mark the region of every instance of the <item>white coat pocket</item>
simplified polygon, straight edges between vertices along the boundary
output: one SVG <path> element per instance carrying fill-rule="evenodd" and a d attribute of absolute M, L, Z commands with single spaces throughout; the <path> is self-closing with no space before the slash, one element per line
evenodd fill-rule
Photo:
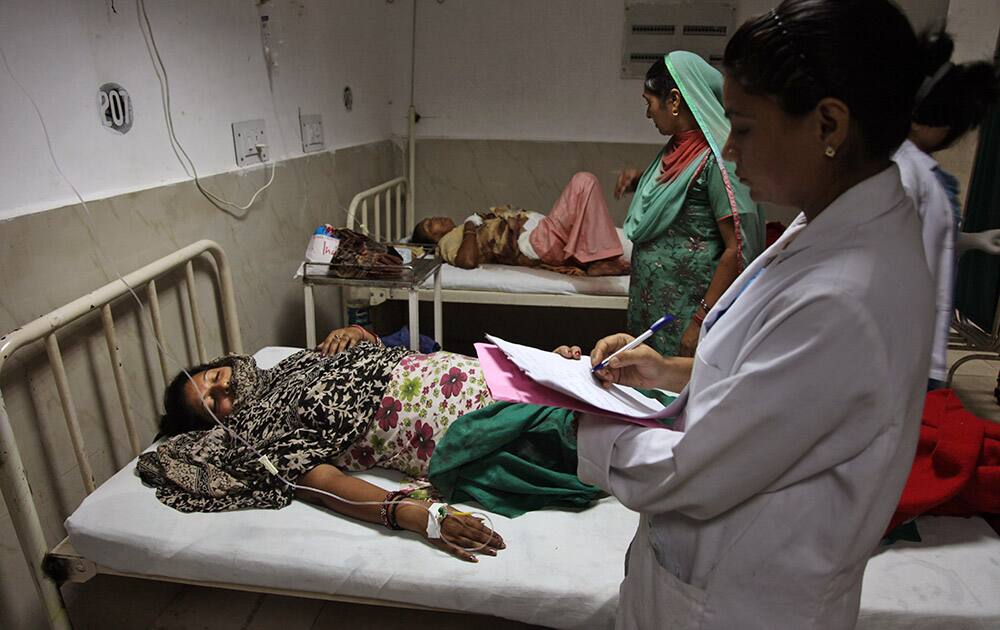
<path fill-rule="evenodd" d="M 635 630 L 662 627 L 665 620 L 669 620 L 668 628 L 692 630 L 701 628 L 706 619 L 706 591 L 684 582 L 660 565 L 651 546 L 644 518 L 631 548 L 628 573 L 621 586 L 616 626 L 618 630 Z"/>

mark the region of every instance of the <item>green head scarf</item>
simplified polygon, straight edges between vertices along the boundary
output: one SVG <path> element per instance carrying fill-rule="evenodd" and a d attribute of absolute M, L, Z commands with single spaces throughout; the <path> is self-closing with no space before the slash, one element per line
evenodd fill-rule
<path fill-rule="evenodd" d="M 639 243 L 658 237 L 671 225 L 683 207 L 689 187 L 702 168 L 709 151 L 714 155 L 716 165 L 722 177 L 722 187 L 718 190 L 710 187 L 709 194 L 725 194 L 732 211 L 740 249 L 740 270 L 763 250 L 763 213 L 750 197 L 748 189 L 735 177 L 735 165 L 722 159 L 722 150 L 731 129 L 722 106 L 722 74 L 696 54 L 684 51 L 676 51 L 664 56 L 666 67 L 706 139 L 709 146 L 704 155 L 696 158 L 672 180 L 661 184 L 657 182 L 662 156 L 669 146 L 665 146 L 646 170 L 640 179 L 624 225 L 625 235 L 634 242 Z"/>

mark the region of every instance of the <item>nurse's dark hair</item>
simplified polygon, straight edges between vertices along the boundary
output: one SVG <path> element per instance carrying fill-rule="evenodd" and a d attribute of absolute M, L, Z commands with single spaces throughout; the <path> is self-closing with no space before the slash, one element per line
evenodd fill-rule
<path fill-rule="evenodd" d="M 206 427 L 205 420 L 199 416 L 195 409 L 191 408 L 187 403 L 184 390 L 189 380 L 182 370 L 171 380 L 164 393 L 164 406 L 165 412 L 161 417 L 159 423 L 159 431 L 153 441 L 195 430 L 200 430 Z M 188 371 L 192 377 L 210 368 L 207 363 L 191 367 Z"/>
<path fill-rule="evenodd" d="M 807 114 L 823 98 L 832 97 L 844 101 L 860 130 L 864 145 L 861 149 L 867 157 L 882 159 L 889 157 L 906 137 L 909 131 L 916 91 L 924 75 L 921 52 L 911 25 L 895 4 L 888 0 L 785 0 L 776 9 L 746 22 L 734 33 L 725 50 L 723 65 L 728 77 L 750 93 L 775 97 L 787 114 L 797 116 Z"/>
<path fill-rule="evenodd" d="M 677 85 L 667 68 L 664 59 L 661 57 L 651 65 L 646 74 L 643 86 L 645 91 L 664 101 L 669 97 L 671 90 L 676 89 Z"/>
<path fill-rule="evenodd" d="M 979 125 L 1000 96 L 1000 85 L 995 64 L 983 61 L 969 63 L 955 64 L 947 68 L 930 89 L 916 104 L 913 116 L 913 122 L 933 127 L 948 127 L 949 131 L 937 151 L 953 144 L 966 133 Z M 923 74 L 930 80 L 950 61 L 954 48 L 954 43 L 950 35 L 942 30 L 925 32 L 919 37 L 923 55 Z"/>

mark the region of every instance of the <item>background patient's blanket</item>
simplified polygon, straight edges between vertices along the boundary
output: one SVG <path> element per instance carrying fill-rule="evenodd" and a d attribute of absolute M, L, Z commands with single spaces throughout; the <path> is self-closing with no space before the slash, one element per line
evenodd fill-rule
<path fill-rule="evenodd" d="M 977 417 L 965 409 L 952 390 L 943 389 L 927 393 L 915 460 L 897 509 L 889 527 L 890 531 L 900 524 L 922 514 L 961 516 L 971 516 L 982 513 L 1000 515 L 1000 425 Z"/>

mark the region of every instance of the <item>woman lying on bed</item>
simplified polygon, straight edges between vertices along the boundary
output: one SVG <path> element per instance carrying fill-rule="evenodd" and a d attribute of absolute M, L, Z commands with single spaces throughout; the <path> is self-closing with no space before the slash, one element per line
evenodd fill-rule
<path fill-rule="evenodd" d="M 622 244 L 607 208 L 599 182 L 593 174 L 582 172 L 574 175 L 547 216 L 536 212 L 506 208 L 491 208 L 489 212 L 472 215 L 459 227 L 448 217 L 433 217 L 421 220 L 415 227 L 411 240 L 416 243 L 437 244 L 440 255 L 447 263 L 466 269 L 476 268 L 479 264 L 492 263 L 538 267 L 570 275 L 607 276 L 630 274 L 630 264 L 623 256 Z"/>
<path fill-rule="evenodd" d="M 435 487 L 454 500 L 475 499 L 494 511 L 511 516 L 552 504 L 586 506 L 601 492 L 577 480 L 575 442 L 571 438 L 572 411 L 493 402 L 476 359 L 451 353 L 415 354 L 404 348 L 387 348 L 363 328 L 353 327 L 333 331 L 317 349 L 298 352 L 269 369 L 259 369 L 250 356 L 227 356 L 190 370 L 193 383 L 181 372 L 167 389 L 160 434 L 171 437 L 139 458 L 139 476 L 155 487 L 159 501 L 184 512 L 283 507 L 296 497 L 355 518 L 427 535 L 428 512 L 400 495 L 343 473 L 381 466 L 421 479 L 429 476 Z M 475 561 L 475 555 L 458 547 L 484 547 L 481 552 L 492 555 L 505 546 L 500 536 L 474 517 L 454 513 L 440 522 L 445 537 L 458 546 L 434 538 L 431 543 L 465 560 Z M 351 501 L 377 503 L 373 505 L 352 505 L 306 489 L 291 489 L 261 466 L 255 449 L 268 457 L 285 478 L 300 486 L 324 490 Z M 209 410 L 243 439 L 238 441 L 212 419 Z"/>

